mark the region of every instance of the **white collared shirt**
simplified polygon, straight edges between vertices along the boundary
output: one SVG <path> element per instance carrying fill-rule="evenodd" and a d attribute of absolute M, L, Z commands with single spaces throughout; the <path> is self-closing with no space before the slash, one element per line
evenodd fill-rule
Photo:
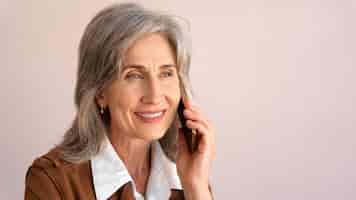
<path fill-rule="evenodd" d="M 134 194 L 136 200 L 166 200 L 170 197 L 171 189 L 182 189 L 181 183 L 177 171 L 175 163 L 170 160 L 163 151 L 159 142 L 157 141 L 152 142 L 151 151 L 151 167 L 145 197 L 142 196 L 136 189 L 135 183 L 128 171 L 125 165 L 116 152 L 113 147 L 107 136 L 105 136 L 101 151 L 96 156 L 91 159 L 91 167 L 95 192 L 98 200 L 106 200 L 121 187 L 128 182 L 130 181 Z"/>

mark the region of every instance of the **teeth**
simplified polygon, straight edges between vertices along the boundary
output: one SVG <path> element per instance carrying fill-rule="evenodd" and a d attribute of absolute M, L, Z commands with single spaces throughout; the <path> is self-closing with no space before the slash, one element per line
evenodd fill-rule
<path fill-rule="evenodd" d="M 163 113 L 164 112 L 160 112 L 156 113 L 149 113 L 151 114 L 145 113 L 138 113 L 138 115 L 139 115 L 146 118 L 153 118 L 161 116 Z"/>

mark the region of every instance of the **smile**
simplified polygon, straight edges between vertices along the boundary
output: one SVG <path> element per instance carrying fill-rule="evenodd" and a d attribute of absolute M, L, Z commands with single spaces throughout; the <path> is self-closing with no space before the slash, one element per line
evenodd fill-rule
<path fill-rule="evenodd" d="M 156 112 L 135 112 L 135 115 L 142 121 L 146 123 L 155 123 L 160 122 L 163 118 L 166 111 L 167 110 L 162 110 L 164 111 Z"/>

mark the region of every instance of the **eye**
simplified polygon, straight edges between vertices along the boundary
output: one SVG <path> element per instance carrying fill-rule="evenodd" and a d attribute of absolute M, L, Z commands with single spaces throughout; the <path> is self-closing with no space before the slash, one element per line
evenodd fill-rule
<path fill-rule="evenodd" d="M 139 74 L 135 73 L 130 73 L 132 74 L 129 74 L 124 78 L 129 79 L 143 79 L 143 76 Z"/>
<path fill-rule="evenodd" d="M 173 72 L 171 71 L 166 71 L 162 73 L 162 76 L 165 77 L 169 77 L 173 76 Z"/>

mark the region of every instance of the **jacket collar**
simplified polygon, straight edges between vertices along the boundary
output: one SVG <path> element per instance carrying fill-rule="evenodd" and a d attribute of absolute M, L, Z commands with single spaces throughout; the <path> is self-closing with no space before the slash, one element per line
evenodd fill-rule
<path fill-rule="evenodd" d="M 96 156 L 91 159 L 91 167 L 95 192 L 98 200 L 105 200 L 107 199 L 120 188 L 127 183 L 130 182 L 134 192 L 136 199 L 144 199 L 136 190 L 136 186 L 125 165 L 116 152 L 113 147 L 107 136 L 105 136 L 101 150 Z M 145 199 L 151 199 L 164 200 L 168 199 L 172 188 L 175 189 L 182 190 L 182 186 L 179 177 L 177 173 L 176 164 L 167 157 L 158 141 L 153 141 L 151 145 L 151 167 L 150 174 L 146 191 L 146 195 Z"/>

